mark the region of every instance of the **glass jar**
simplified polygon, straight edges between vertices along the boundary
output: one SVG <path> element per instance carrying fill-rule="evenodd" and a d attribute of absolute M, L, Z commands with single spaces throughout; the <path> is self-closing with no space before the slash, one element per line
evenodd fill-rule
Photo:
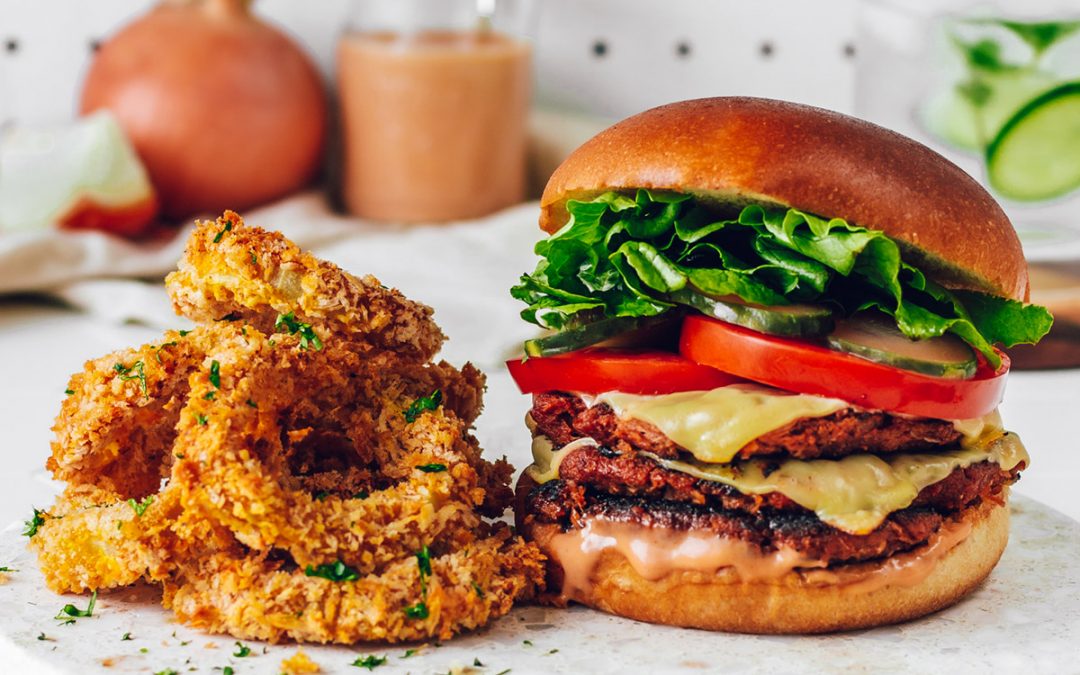
<path fill-rule="evenodd" d="M 532 84 L 531 49 L 528 37 L 532 22 L 532 3 L 516 0 L 354 0 L 349 26 L 340 40 L 336 57 L 342 133 L 342 198 L 349 212 L 365 218 L 403 223 L 448 221 L 482 216 L 524 200 L 527 124 Z"/>

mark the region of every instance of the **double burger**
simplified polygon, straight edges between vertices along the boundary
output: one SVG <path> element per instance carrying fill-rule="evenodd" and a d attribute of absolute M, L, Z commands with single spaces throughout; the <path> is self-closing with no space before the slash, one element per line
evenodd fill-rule
<path fill-rule="evenodd" d="M 955 603 L 978 586 L 1001 556 L 1008 537 L 1008 489 L 1030 460 L 1016 435 L 1005 430 L 997 413 L 1010 363 L 1003 348 L 1039 340 L 1053 321 L 1045 309 L 1027 303 L 1027 271 L 1019 240 L 1003 211 L 980 185 L 948 160 L 910 139 L 860 120 L 820 109 L 762 98 L 712 98 L 665 105 L 620 122 L 579 147 L 553 174 L 541 199 L 540 227 L 550 235 L 535 246 L 540 262 L 511 292 L 527 305 L 521 316 L 547 330 L 507 365 L 520 389 L 533 397 L 527 420 L 535 458 L 517 484 L 518 529 L 542 548 L 549 560 L 546 597 L 554 603 L 576 602 L 637 620 L 709 629 L 758 633 L 814 633 L 875 626 L 918 617 Z"/>

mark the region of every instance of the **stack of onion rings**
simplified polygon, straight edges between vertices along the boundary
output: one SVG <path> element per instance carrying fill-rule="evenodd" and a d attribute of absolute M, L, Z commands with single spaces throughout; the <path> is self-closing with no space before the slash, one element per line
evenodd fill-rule
<path fill-rule="evenodd" d="M 179 271 L 168 279 L 175 306 L 200 324 L 192 331 L 169 331 L 159 342 L 90 361 L 70 382 L 72 393 L 62 406 L 48 468 L 68 485 L 31 539 L 49 587 L 59 592 L 96 590 L 146 581 L 162 584 L 164 604 L 188 624 L 242 638 L 328 642 L 446 638 L 506 613 L 515 600 L 531 595 L 542 579 L 542 558 L 533 546 L 511 536 L 507 526 L 483 519 L 503 511 L 511 498 L 509 464 L 485 462 L 469 429 L 479 412 L 484 377 L 473 368 L 428 362 L 444 340 L 428 310 L 370 278 L 359 279 L 303 253 L 279 235 L 245 225 L 235 213 L 197 226 Z"/>

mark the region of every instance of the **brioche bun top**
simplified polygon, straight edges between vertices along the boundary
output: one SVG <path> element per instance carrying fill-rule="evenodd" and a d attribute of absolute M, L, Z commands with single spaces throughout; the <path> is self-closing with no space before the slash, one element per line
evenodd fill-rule
<path fill-rule="evenodd" d="M 588 200 L 607 191 L 629 191 L 640 188 L 677 191 L 721 207 L 756 203 L 792 207 L 826 217 L 838 217 L 858 225 L 881 231 L 900 244 L 905 258 L 943 285 L 1026 301 L 1028 293 L 1027 265 L 1018 238 L 1007 216 L 987 191 L 959 167 L 920 143 L 862 120 L 818 108 L 776 100 L 740 97 L 720 97 L 679 102 L 651 109 L 613 125 L 575 150 L 552 175 L 541 198 L 540 227 L 550 234 L 567 222 L 566 200 Z"/>

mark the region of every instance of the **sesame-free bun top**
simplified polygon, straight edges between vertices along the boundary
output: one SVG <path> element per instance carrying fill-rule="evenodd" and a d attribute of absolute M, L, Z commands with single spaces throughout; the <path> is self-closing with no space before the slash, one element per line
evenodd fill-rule
<path fill-rule="evenodd" d="M 975 290 L 1024 301 L 1028 294 L 1027 268 L 1018 237 L 1002 209 L 982 186 L 957 166 L 918 142 L 865 121 L 814 107 L 768 99 L 725 97 L 679 102 L 651 109 L 613 125 L 575 150 L 552 175 L 541 198 L 540 228 L 552 233 L 567 222 L 566 200 L 589 200 L 609 190 L 630 191 L 640 188 L 686 192 L 709 204 L 733 206 L 755 203 L 793 207 L 825 217 L 838 217 L 858 225 L 882 231 L 902 246 L 904 257 L 944 286 Z"/>

